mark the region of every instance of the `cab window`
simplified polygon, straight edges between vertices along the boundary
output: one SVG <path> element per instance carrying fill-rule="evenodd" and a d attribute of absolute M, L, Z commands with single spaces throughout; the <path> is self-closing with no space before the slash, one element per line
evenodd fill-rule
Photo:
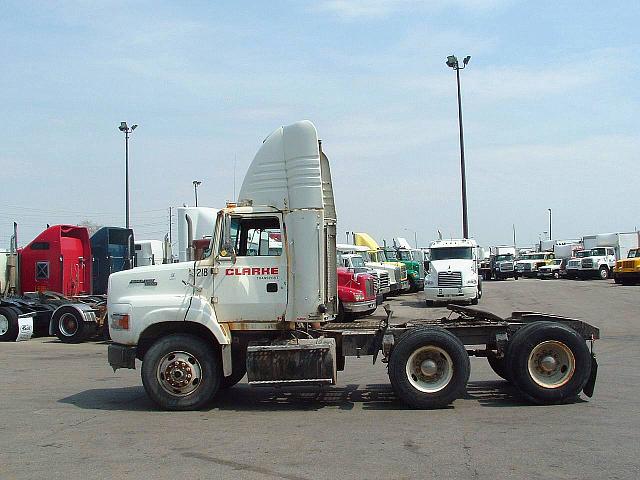
<path fill-rule="evenodd" d="M 279 221 L 277 217 L 244 218 L 240 217 L 232 217 L 230 228 L 231 240 L 234 245 L 237 256 L 280 256 L 282 252 L 282 235 Z"/>

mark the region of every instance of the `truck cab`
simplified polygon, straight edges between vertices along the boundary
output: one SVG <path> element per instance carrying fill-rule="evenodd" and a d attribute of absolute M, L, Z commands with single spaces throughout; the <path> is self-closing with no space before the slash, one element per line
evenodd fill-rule
<path fill-rule="evenodd" d="M 394 252 L 398 261 L 404 264 L 406 268 L 410 287 L 409 292 L 416 292 L 424 290 L 424 267 L 421 261 L 415 260 L 413 253 L 410 249 L 404 248 L 397 248 Z"/>
<path fill-rule="evenodd" d="M 492 277 L 496 279 L 506 279 L 512 277 L 517 280 L 518 278 L 518 274 L 515 268 L 515 257 L 513 253 L 503 253 L 491 256 L 491 267 Z"/>
<path fill-rule="evenodd" d="M 388 257 L 384 249 L 380 247 L 378 243 L 368 234 L 363 232 L 354 232 L 353 234 L 355 245 L 360 246 L 367 247 L 368 254 L 372 262 L 383 265 L 388 265 L 400 269 L 395 271 L 396 275 L 396 281 L 399 287 L 396 291 L 392 290 L 392 293 L 401 293 L 408 292 L 410 288 L 409 283 L 406 266 L 402 263 L 397 261 L 395 254 L 391 255 Z"/>
<path fill-rule="evenodd" d="M 373 276 L 365 272 L 358 273 L 346 267 L 339 266 L 337 269 L 338 279 L 338 297 L 339 301 L 337 321 L 351 321 L 360 316 L 365 316 L 374 313 L 377 307 L 377 296 Z"/>
<path fill-rule="evenodd" d="M 588 256 L 591 250 L 577 250 L 571 258 L 567 262 L 566 268 L 566 272 L 565 276 L 569 279 L 574 279 L 578 277 L 581 269 L 581 263 L 582 259 Z"/>
<path fill-rule="evenodd" d="M 367 268 L 371 268 L 375 272 L 386 272 L 386 281 L 388 281 L 389 291 L 384 293 L 385 297 L 395 292 L 399 292 L 401 285 L 400 281 L 401 275 L 400 267 L 372 260 L 368 247 L 348 244 L 337 244 L 337 250 L 341 255 L 348 254 L 354 254 L 359 255 Z M 385 276 L 379 274 L 382 287 L 384 289 L 385 280 Z"/>
<path fill-rule="evenodd" d="M 380 304 L 384 298 L 390 291 L 389 276 L 388 272 L 382 269 L 377 269 L 366 266 L 366 265 L 362 256 L 356 253 L 342 253 L 339 245 L 338 250 L 338 265 L 346 268 L 355 273 L 369 273 L 373 278 L 378 304 Z"/>
<path fill-rule="evenodd" d="M 477 304 L 482 295 L 482 290 L 480 278 L 478 274 L 476 253 L 477 243 L 471 239 L 452 239 L 450 240 L 440 240 L 432 242 L 430 246 L 430 257 L 429 268 L 426 274 L 424 291 L 427 306 L 431 306 L 438 302 L 466 301 L 472 304 Z"/>
<path fill-rule="evenodd" d="M 550 252 L 533 252 L 521 255 L 517 260 L 515 266 L 518 275 L 529 277 L 537 277 L 539 267 L 552 263 L 554 258 L 554 254 Z"/>
<path fill-rule="evenodd" d="M 617 261 L 613 274 L 615 283 L 626 285 L 629 284 L 635 284 L 640 282 L 640 248 L 633 248 L 628 251 L 627 258 Z"/>
<path fill-rule="evenodd" d="M 579 271 L 579 275 L 583 277 L 597 277 L 605 280 L 611 277 L 616 263 L 616 255 L 614 247 L 597 247 L 591 249 L 588 254 L 581 259 L 581 263 Z"/>

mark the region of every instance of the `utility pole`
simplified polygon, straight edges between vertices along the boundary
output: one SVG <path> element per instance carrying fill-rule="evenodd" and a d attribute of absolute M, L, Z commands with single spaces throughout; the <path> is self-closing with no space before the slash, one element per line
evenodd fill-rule
<path fill-rule="evenodd" d="M 552 209 L 550 208 L 548 209 L 549 215 L 549 240 L 552 240 Z"/>

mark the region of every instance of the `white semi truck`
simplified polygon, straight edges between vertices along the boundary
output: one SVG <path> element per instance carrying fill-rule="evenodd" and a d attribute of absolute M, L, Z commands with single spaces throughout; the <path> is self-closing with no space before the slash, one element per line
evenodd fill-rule
<path fill-rule="evenodd" d="M 344 369 L 346 356 L 382 356 L 396 395 L 415 408 L 443 407 L 464 394 L 470 371 L 469 355 L 486 356 L 497 373 L 509 378 L 517 390 L 539 404 L 560 403 L 574 398 L 582 391 L 592 396 L 597 364 L 585 341 L 599 338 L 599 329 L 583 322 L 545 314 L 522 312 L 505 318 L 471 307 L 451 306 L 458 318 L 445 320 L 401 320 L 390 323 L 391 311 L 385 319 L 344 324 L 331 322 L 337 312 L 336 251 L 336 216 L 328 158 L 322 152 L 314 124 L 305 121 L 277 129 L 264 141 L 247 172 L 237 201 L 218 212 L 207 255 L 200 260 L 135 268 L 109 277 L 108 316 L 112 342 L 108 348 L 108 361 L 113 368 L 136 368 L 136 360 L 141 361 L 142 382 L 149 397 L 165 410 L 185 410 L 203 408 L 223 388 L 231 387 L 246 375 L 250 386 L 336 384 L 338 371 Z M 267 238 L 279 232 L 282 247 L 279 253 L 261 246 L 249 256 L 250 237 Z"/>
<path fill-rule="evenodd" d="M 477 245 L 474 239 L 451 239 L 449 240 L 438 240 L 430 243 L 430 257 L 429 268 L 426 273 L 424 293 L 427 306 L 431 306 L 438 302 L 466 301 L 476 305 L 482 296 L 482 288 L 481 279 L 478 273 Z"/>

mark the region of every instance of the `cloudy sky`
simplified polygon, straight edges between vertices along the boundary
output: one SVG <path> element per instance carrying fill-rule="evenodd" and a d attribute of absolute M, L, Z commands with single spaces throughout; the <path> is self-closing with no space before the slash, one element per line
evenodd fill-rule
<path fill-rule="evenodd" d="M 140 124 L 130 143 L 132 220 L 138 238 L 162 238 L 168 227 L 168 207 L 193 202 L 192 180 L 201 179 L 199 204 L 218 207 L 233 197 L 234 162 L 238 185 L 262 139 L 277 126 L 303 119 L 314 120 L 331 162 L 342 241 L 345 230 L 367 231 L 379 240 L 401 235 L 425 245 L 440 229 L 446 237 L 461 235 L 460 175 L 455 74 L 444 64 L 447 54 L 473 57 L 462 74 L 470 230 L 482 245 L 511 242 L 514 223 L 520 245 L 535 243 L 548 227 L 548 208 L 553 208 L 554 238 L 572 238 L 591 233 L 631 230 L 640 225 L 638 187 L 640 69 L 633 55 L 639 48 L 639 2 L 521 2 L 514 0 L 380 0 L 129 2 L 80 0 L 37 2 L 5 0 L 0 7 L 0 119 L 0 162 L 5 180 L 0 191 L 0 248 L 7 246 L 13 220 L 20 223 L 20 243 L 28 242 L 49 223 L 76 223 L 87 219 L 105 225 L 124 225 L 124 138 L 116 128 L 120 121 Z"/>

